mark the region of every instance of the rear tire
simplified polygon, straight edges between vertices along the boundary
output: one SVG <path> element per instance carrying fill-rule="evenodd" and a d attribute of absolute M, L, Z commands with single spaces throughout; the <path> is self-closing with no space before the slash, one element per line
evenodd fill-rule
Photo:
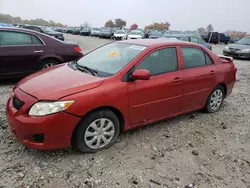
<path fill-rule="evenodd" d="M 225 96 L 225 92 L 224 88 L 220 85 L 219 85 L 215 87 L 207 99 L 205 106 L 205 111 L 209 113 L 213 113 L 219 111 L 221 107 L 221 106 L 223 103 Z"/>
<path fill-rule="evenodd" d="M 39 68 L 40 69 L 44 69 L 52 67 L 60 63 L 56 60 L 52 59 L 46 59 L 44 60 L 43 60 Z"/>
<path fill-rule="evenodd" d="M 72 140 L 72 144 L 73 148 L 78 150 L 79 152 L 84 153 L 94 153 L 108 148 L 112 145 L 114 144 L 118 137 L 120 132 L 120 123 L 118 118 L 112 111 L 108 110 L 100 110 L 91 113 L 84 118 L 76 128 L 73 134 Z"/>

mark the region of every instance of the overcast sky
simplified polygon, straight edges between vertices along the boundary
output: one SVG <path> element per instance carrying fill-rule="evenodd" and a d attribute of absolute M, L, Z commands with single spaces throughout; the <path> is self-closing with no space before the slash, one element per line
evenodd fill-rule
<path fill-rule="evenodd" d="M 134 23 L 138 24 L 140 28 L 144 28 L 144 26 L 153 22 L 161 22 L 168 21 L 171 25 L 170 29 L 187 30 L 195 30 L 199 27 L 205 27 L 211 23 L 214 27 L 214 29 L 222 32 L 231 29 L 250 32 L 250 0 L 166 0 L 93 0 L 0 0 L 0 13 L 9 14 L 13 16 L 19 16 L 26 19 L 42 18 L 48 20 L 52 20 L 64 23 L 70 25 L 79 25 L 87 21 L 93 26 L 99 27 L 104 25 L 105 22 L 110 19 L 121 18 L 127 21 L 127 27 Z"/>

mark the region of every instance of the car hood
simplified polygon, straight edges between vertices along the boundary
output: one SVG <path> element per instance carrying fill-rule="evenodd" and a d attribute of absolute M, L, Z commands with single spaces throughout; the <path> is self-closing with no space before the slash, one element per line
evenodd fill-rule
<path fill-rule="evenodd" d="M 47 32 L 47 34 L 52 35 L 58 35 L 62 33 L 59 32 L 55 32 L 57 31 L 53 32 L 55 31 L 51 32 L 53 31 L 49 32 Z"/>
<path fill-rule="evenodd" d="M 138 38 L 143 37 L 140 35 L 135 35 L 131 34 L 127 36 L 129 37 Z"/>
<path fill-rule="evenodd" d="M 65 96 L 72 95 L 72 94 L 88 90 L 95 88 L 99 86 L 104 82 L 104 78 L 97 77 L 81 72 L 77 70 L 74 70 L 67 65 L 69 64 L 63 64 L 51 68 L 42 70 L 35 73 L 21 80 L 17 85 L 20 89 L 29 94 L 35 97 L 39 100 L 57 100 Z"/>
<path fill-rule="evenodd" d="M 99 32 L 102 34 L 111 34 L 111 32 Z"/>
<path fill-rule="evenodd" d="M 161 35 L 150 35 L 149 38 L 157 38 L 161 37 Z"/>
<path fill-rule="evenodd" d="M 246 45 L 234 43 L 235 44 L 229 44 L 228 47 L 230 48 L 241 49 L 239 50 L 246 49 L 250 49 L 250 45 Z"/>
<path fill-rule="evenodd" d="M 125 32 L 124 34 L 114 34 L 114 36 L 121 37 L 126 36 Z"/>

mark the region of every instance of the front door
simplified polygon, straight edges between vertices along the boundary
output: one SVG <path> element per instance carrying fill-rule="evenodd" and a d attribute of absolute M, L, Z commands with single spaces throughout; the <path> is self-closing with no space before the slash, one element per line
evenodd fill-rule
<path fill-rule="evenodd" d="M 130 124 L 133 126 L 144 122 L 157 120 L 165 117 L 171 114 L 177 113 L 180 109 L 181 105 L 182 93 L 182 71 L 179 70 L 178 60 L 176 50 L 177 49 L 173 47 L 169 48 L 160 49 L 155 51 L 151 53 L 138 64 L 134 69 L 144 69 L 150 71 L 151 76 L 150 80 L 139 80 L 132 82 L 128 82 L 128 91 L 130 111 Z"/>
<path fill-rule="evenodd" d="M 30 73 L 35 71 L 38 70 L 38 67 L 41 56 L 44 55 L 45 51 L 45 47 L 43 43 L 37 36 L 30 34 L 21 32 L 5 31 L 0 31 L 1 44 L 0 49 L 0 59 L 1 65 L 0 74 L 4 75 L 13 74 L 17 74 Z"/>
<path fill-rule="evenodd" d="M 216 68 L 211 59 L 203 50 L 197 48 L 189 47 L 182 47 L 181 49 L 183 56 L 184 69 L 183 70 L 183 101 L 181 111 L 190 110 L 194 108 L 202 107 L 213 87 L 215 87 L 216 81 Z"/>

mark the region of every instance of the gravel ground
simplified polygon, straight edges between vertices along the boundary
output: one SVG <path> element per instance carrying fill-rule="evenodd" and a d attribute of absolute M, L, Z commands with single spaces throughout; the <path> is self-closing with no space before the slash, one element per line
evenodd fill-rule
<path fill-rule="evenodd" d="M 80 154 L 70 150 L 48 151 L 40 151 L 29 149 L 16 142 L 15 138 L 10 135 L 5 116 L 5 107 L 7 99 L 13 86 L 13 82 L 7 82 L 0 85 L 0 187 L 59 188 L 77 187 L 126 188 L 134 187 L 147 188 L 167 187 L 171 188 L 182 187 L 194 182 L 198 188 L 250 188 L 250 132 L 249 128 L 250 122 L 250 62 L 236 60 L 235 63 L 238 69 L 236 85 L 231 96 L 227 98 L 220 112 L 212 114 L 206 114 L 201 111 L 177 117 L 125 133 L 114 146 L 107 150 L 93 154 Z M 68 40 L 78 42 L 82 49 L 86 52 L 109 41 L 96 38 L 65 35 Z M 216 45 L 213 50 L 216 54 L 222 54 L 223 45 Z"/>

